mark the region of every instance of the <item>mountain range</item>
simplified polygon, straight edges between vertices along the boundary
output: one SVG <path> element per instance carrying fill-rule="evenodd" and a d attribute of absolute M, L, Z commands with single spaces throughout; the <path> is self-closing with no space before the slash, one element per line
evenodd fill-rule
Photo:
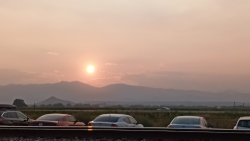
<path fill-rule="evenodd" d="M 68 82 L 62 81 L 62 82 L 50 84 L 27 84 L 29 85 L 13 84 L 0 86 L 0 103 L 12 103 L 14 99 L 18 98 L 23 99 L 27 103 L 32 103 L 41 101 L 47 98 L 52 96 L 77 103 L 81 102 L 83 103 L 87 101 L 127 101 L 131 102 L 142 101 L 156 101 L 181 101 L 216 102 L 231 102 L 235 101 L 240 102 L 246 102 L 250 101 L 250 93 L 242 93 L 231 91 L 217 92 L 219 93 L 190 90 L 166 89 L 127 85 L 125 84 L 114 84 L 103 87 L 94 87 L 84 83 L 76 81 Z"/>

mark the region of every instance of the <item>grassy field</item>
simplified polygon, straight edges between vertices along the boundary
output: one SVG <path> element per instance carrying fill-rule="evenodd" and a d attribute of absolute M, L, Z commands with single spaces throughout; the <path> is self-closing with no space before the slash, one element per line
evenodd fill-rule
<path fill-rule="evenodd" d="M 174 117 L 179 116 L 186 115 L 203 116 L 208 122 L 214 126 L 214 128 L 223 128 L 232 129 L 235 125 L 239 117 L 243 116 L 247 116 L 250 115 L 250 114 L 244 113 L 231 112 L 221 113 L 205 113 L 207 112 L 201 113 L 196 113 L 192 112 L 188 113 L 182 113 L 177 111 L 170 114 L 171 113 L 159 112 L 141 112 L 135 111 L 137 112 L 129 111 L 123 111 L 125 112 L 112 110 L 96 111 L 55 111 L 51 110 L 49 111 L 21 111 L 24 113 L 30 117 L 30 118 L 35 119 L 42 115 L 52 113 L 66 113 L 72 115 L 79 120 L 85 123 L 86 124 L 90 121 L 92 120 L 99 115 L 104 114 L 114 113 L 121 114 L 127 114 L 133 116 L 137 121 L 141 123 L 146 127 L 167 127 L 168 125 Z"/>

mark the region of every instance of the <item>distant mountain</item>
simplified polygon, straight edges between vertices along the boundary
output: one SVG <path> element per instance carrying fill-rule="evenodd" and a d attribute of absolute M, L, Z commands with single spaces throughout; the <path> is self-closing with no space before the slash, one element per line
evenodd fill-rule
<path fill-rule="evenodd" d="M 37 103 L 37 105 L 42 105 L 42 104 L 46 105 L 51 104 L 55 104 L 60 103 L 64 105 L 69 104 L 73 105 L 76 103 L 73 102 L 60 99 L 57 98 L 53 96 L 52 96 L 47 99 Z"/>
<path fill-rule="evenodd" d="M 100 87 L 95 87 L 76 81 L 72 82 L 68 82 L 62 81 L 62 82 L 51 84 L 40 84 L 18 85 L 13 85 L 0 86 L 0 103 L 12 103 L 14 99 L 19 98 L 24 99 L 26 103 L 30 104 L 31 103 L 38 102 L 52 96 L 71 101 L 78 103 L 78 102 L 95 101 L 127 101 L 131 102 L 142 101 L 170 101 L 168 102 L 177 101 L 215 102 L 234 102 L 232 101 L 241 102 L 246 102 L 250 101 L 250 94 L 246 93 L 240 93 L 231 91 L 227 91 L 218 93 L 190 90 L 166 89 L 145 87 L 139 86 L 134 86 L 122 84 L 114 84 L 99 88 Z"/>

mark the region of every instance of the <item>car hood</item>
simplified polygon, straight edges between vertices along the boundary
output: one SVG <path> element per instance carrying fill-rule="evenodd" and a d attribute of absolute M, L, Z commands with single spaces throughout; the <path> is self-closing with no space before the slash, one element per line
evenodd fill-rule
<path fill-rule="evenodd" d="M 58 122 L 59 121 L 49 121 L 39 120 L 35 120 L 29 123 L 31 124 L 28 125 L 33 126 L 57 126 Z"/>
<path fill-rule="evenodd" d="M 117 122 L 90 122 L 91 126 L 100 126 L 111 127 L 112 123 L 113 124 Z"/>
<path fill-rule="evenodd" d="M 238 126 L 237 128 L 236 126 L 236 129 L 243 130 L 250 130 L 250 127 L 242 127 Z"/>
<path fill-rule="evenodd" d="M 170 128 L 205 128 L 201 126 L 202 125 L 188 124 L 171 124 L 167 127 Z"/>
<path fill-rule="evenodd" d="M 33 120 L 32 123 L 58 123 L 58 121 L 54 121 L 40 120 Z"/>

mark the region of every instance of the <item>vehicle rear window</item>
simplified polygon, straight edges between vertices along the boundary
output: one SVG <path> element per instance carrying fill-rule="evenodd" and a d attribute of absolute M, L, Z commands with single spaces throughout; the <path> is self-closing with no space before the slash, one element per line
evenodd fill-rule
<path fill-rule="evenodd" d="M 54 121 L 59 121 L 59 119 L 63 116 L 57 115 L 45 115 L 40 117 L 36 120 L 41 120 Z"/>
<path fill-rule="evenodd" d="M 69 117 L 66 117 L 69 122 L 75 122 L 77 120 L 73 117 L 71 116 L 67 116 Z"/>
<path fill-rule="evenodd" d="M 120 117 L 106 116 L 99 116 L 95 119 L 94 120 L 94 121 L 99 122 L 117 122 L 119 118 Z"/>
<path fill-rule="evenodd" d="M 129 117 L 129 119 L 132 124 L 136 124 L 138 122 L 136 120 L 131 117 Z"/>
<path fill-rule="evenodd" d="M 9 112 L 8 115 L 9 113 L 9 118 L 18 118 L 16 112 Z"/>
<path fill-rule="evenodd" d="M 124 120 L 125 122 L 130 124 L 131 123 L 128 117 L 124 118 Z"/>
<path fill-rule="evenodd" d="M 243 127 L 250 127 L 250 120 L 240 120 L 238 124 L 238 126 Z"/>
<path fill-rule="evenodd" d="M 6 118 L 18 118 L 16 112 L 7 112 L 3 114 L 3 117 Z"/>
<path fill-rule="evenodd" d="M 198 118 L 175 118 L 172 123 L 173 124 L 200 124 L 200 119 Z"/>
<path fill-rule="evenodd" d="M 17 114 L 18 118 L 23 119 L 27 119 L 27 118 L 23 113 L 19 112 L 17 112 Z"/>

